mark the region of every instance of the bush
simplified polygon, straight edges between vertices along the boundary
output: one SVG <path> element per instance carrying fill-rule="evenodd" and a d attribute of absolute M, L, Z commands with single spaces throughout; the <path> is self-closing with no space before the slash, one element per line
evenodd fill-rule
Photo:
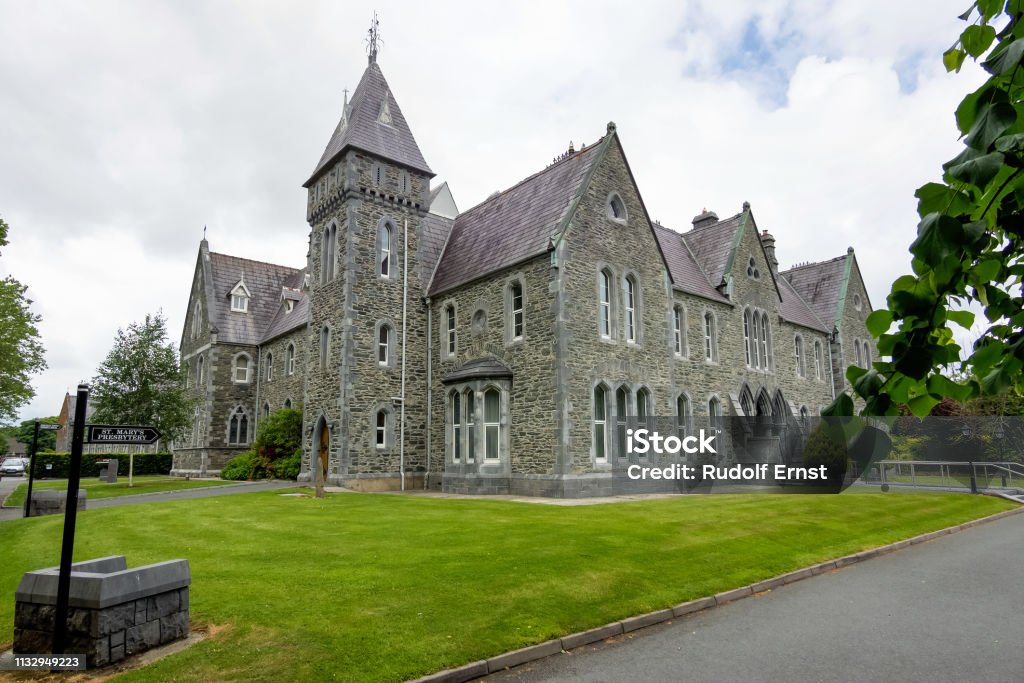
<path fill-rule="evenodd" d="M 848 454 L 846 446 L 842 436 L 833 434 L 826 423 L 822 423 L 811 432 L 804 447 L 803 456 L 803 464 L 807 467 L 825 466 L 828 480 L 833 483 L 840 483 L 844 478 L 847 470 Z"/>
<path fill-rule="evenodd" d="M 35 456 L 34 473 L 35 478 L 67 478 L 69 474 L 70 454 L 57 452 L 41 452 Z M 129 468 L 129 453 L 83 453 L 80 477 L 99 477 L 101 466 L 97 462 L 114 458 L 118 460 L 118 475 L 127 477 Z M 134 475 L 153 474 L 169 475 L 172 465 L 172 453 L 136 453 L 134 457 Z M 52 465 L 50 469 L 45 468 L 47 464 Z"/>
<path fill-rule="evenodd" d="M 273 474 L 274 478 L 279 479 L 296 480 L 300 472 L 302 451 L 300 447 L 292 455 L 275 460 L 272 464 Z"/>
<path fill-rule="evenodd" d="M 220 473 L 221 478 L 227 480 L 239 481 L 250 480 L 260 478 L 266 478 L 265 471 L 261 466 L 261 461 L 258 455 L 253 451 L 246 451 L 231 459 L 221 468 Z"/>

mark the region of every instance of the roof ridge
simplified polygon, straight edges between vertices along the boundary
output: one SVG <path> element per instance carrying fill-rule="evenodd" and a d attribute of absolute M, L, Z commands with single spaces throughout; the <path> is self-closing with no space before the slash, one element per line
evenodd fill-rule
<path fill-rule="evenodd" d="M 553 169 L 560 164 L 570 160 L 575 159 L 585 153 L 593 151 L 596 148 L 603 142 L 606 135 L 598 139 L 595 143 L 577 151 L 573 154 L 562 159 L 559 159 L 540 170 L 519 181 L 513 185 L 490 196 L 479 203 L 459 214 L 460 218 L 499 198 L 526 183 L 544 174 Z"/>
<path fill-rule="evenodd" d="M 820 261 L 814 261 L 792 266 L 788 269 L 780 272 L 779 274 L 791 272 L 795 270 L 837 262 L 846 258 L 850 254 L 845 254 Z"/>
<path fill-rule="evenodd" d="M 272 266 L 276 268 L 281 268 L 293 271 L 293 274 L 304 269 L 306 267 L 298 268 L 259 260 L 236 256 L 219 252 L 213 252 L 209 252 L 210 256 L 217 256 L 256 264 Z"/>

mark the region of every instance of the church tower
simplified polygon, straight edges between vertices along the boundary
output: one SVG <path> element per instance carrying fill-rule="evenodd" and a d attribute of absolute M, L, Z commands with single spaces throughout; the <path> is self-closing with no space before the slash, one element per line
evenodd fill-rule
<path fill-rule="evenodd" d="M 369 31 L 369 63 L 350 99 L 346 96 L 339 122 L 311 176 L 303 185 L 308 190 L 307 219 L 311 227 L 307 268 L 310 303 L 304 412 L 304 453 L 301 480 L 315 480 L 318 467 L 326 482 L 369 491 L 421 487 L 425 468 L 427 315 L 423 300 L 430 274 L 421 269 L 420 248 L 432 173 L 377 62 L 377 19 Z"/>

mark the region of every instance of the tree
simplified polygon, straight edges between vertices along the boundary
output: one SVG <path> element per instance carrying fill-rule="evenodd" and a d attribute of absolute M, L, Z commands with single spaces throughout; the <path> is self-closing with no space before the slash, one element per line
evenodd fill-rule
<path fill-rule="evenodd" d="M 10 276 L 0 279 L 0 421 L 14 419 L 18 408 L 32 399 L 35 393 L 30 383 L 30 376 L 45 369 L 44 351 L 36 325 L 42 319 L 31 311 L 32 301 L 26 297 L 27 286 Z M 6 246 L 9 227 L 0 217 L 0 247 Z"/>
<path fill-rule="evenodd" d="M 168 342 L 165 319 L 161 311 L 154 316 L 147 315 L 142 323 L 132 323 L 127 330 L 119 329 L 113 347 L 99 368 L 97 376 L 93 379 L 91 400 L 95 408 L 91 422 L 154 426 L 161 432 L 163 440 L 179 438 L 190 423 L 194 400 L 185 389 L 184 375 L 180 367 L 174 345 Z"/>
<path fill-rule="evenodd" d="M 12 428 L 10 436 L 30 449 L 32 445 L 36 421 L 49 424 L 57 424 L 60 419 L 56 416 L 38 418 L 22 421 L 19 426 Z M 53 451 L 56 447 L 56 431 L 44 430 L 40 430 L 38 437 L 38 451 Z"/>
<path fill-rule="evenodd" d="M 300 471 L 302 451 L 302 411 L 294 409 L 281 409 L 261 419 L 258 430 L 252 449 L 232 458 L 221 470 L 221 478 L 231 480 L 248 480 L 269 478 L 280 479 L 296 479 Z"/>
<path fill-rule="evenodd" d="M 850 367 L 846 373 L 855 393 L 865 399 L 865 415 L 896 415 L 905 403 L 914 415 L 924 416 L 946 396 L 963 401 L 979 396 L 1024 390 L 1024 299 L 1020 288 L 1024 274 L 1024 22 L 1020 22 L 1024 0 L 978 0 L 960 18 L 971 23 L 942 58 L 948 71 L 959 71 L 967 56 L 980 63 L 990 77 L 980 88 L 966 96 L 956 111 L 956 122 L 963 136 L 964 151 L 944 165 L 942 183 L 927 183 L 917 190 L 919 221 L 916 238 L 910 247 L 913 273 L 895 280 L 885 308 L 874 312 L 866 319 L 869 332 L 876 337 L 882 358 L 869 369 Z M 969 376 L 963 383 L 949 378 L 949 368 L 961 360 L 961 349 L 952 337 L 951 323 L 970 329 L 976 319 L 971 307 L 982 310 L 987 323 L 981 336 L 966 354 L 963 366 Z M 851 415 L 855 407 L 850 396 L 843 394 L 826 410 L 826 415 Z M 996 23 L 1007 22 L 997 33 Z"/>

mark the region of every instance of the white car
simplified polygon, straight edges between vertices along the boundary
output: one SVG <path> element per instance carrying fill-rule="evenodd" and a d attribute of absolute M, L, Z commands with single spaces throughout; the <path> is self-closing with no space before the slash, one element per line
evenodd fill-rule
<path fill-rule="evenodd" d="M 4 459 L 0 467 L 0 476 L 24 476 L 29 465 L 29 459 L 20 457 L 9 457 Z"/>

